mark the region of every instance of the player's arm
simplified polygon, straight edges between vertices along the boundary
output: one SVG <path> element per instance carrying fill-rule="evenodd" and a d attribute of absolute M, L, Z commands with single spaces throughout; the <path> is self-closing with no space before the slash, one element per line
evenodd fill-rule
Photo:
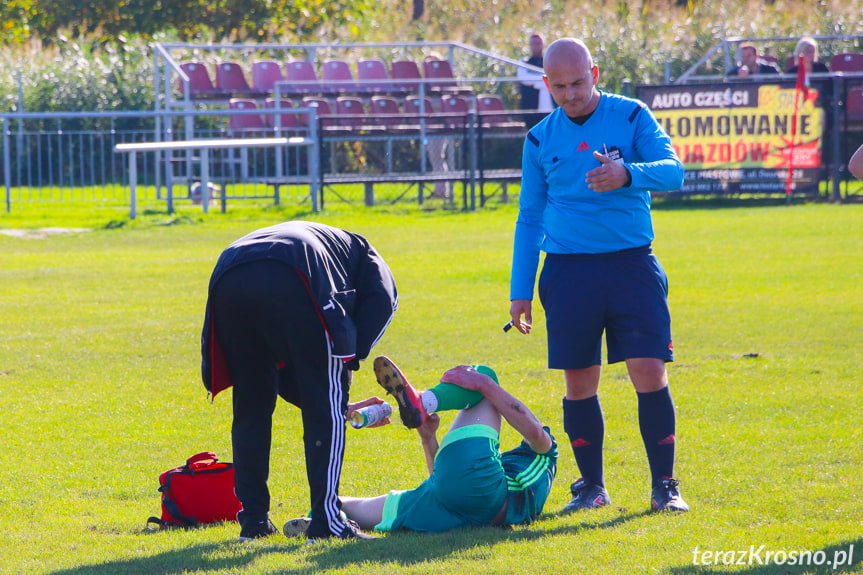
<path fill-rule="evenodd" d="M 553 446 L 552 440 L 536 416 L 523 403 L 501 387 L 489 377 L 468 366 L 459 366 L 449 370 L 442 376 L 441 380 L 458 385 L 465 389 L 479 391 L 485 398 L 489 400 L 508 423 L 521 434 L 527 444 L 537 453 L 547 453 Z"/>
<path fill-rule="evenodd" d="M 436 455 L 439 449 L 439 444 L 436 434 L 439 424 L 439 416 L 433 413 L 427 418 L 417 430 L 420 436 L 425 457 L 427 468 L 430 476 L 434 468 L 434 463 Z"/>

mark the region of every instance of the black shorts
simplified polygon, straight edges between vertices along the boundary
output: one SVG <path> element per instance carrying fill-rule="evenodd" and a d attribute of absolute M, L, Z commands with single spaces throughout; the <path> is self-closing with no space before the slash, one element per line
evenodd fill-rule
<path fill-rule="evenodd" d="M 581 369 L 601 364 L 601 343 L 604 330 L 608 351 L 608 364 L 628 359 L 645 357 L 673 361 L 673 352 L 668 301 L 668 284 L 666 274 L 649 246 L 605 254 L 547 254 L 539 282 L 539 295 L 547 316 L 549 369 Z"/>

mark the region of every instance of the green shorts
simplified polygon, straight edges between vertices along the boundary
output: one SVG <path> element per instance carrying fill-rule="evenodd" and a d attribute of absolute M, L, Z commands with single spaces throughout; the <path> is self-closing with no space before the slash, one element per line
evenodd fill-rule
<path fill-rule="evenodd" d="M 393 491 L 389 493 L 385 502 L 381 522 L 374 529 L 381 531 L 390 531 L 403 528 L 422 532 L 441 532 L 464 526 L 488 525 L 501 509 L 507 497 L 507 480 L 500 460 L 499 435 L 495 429 L 485 425 L 471 425 L 451 431 L 444 437 L 436 457 L 432 475 L 417 488 L 406 491 Z"/>

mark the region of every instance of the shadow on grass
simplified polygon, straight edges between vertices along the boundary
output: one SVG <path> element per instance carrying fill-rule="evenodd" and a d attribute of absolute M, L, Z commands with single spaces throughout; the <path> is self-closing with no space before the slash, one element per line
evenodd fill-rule
<path fill-rule="evenodd" d="M 286 549 L 275 545 L 264 547 L 257 545 L 244 545 L 235 541 L 192 545 L 178 549 L 159 553 L 144 557 L 129 558 L 97 564 L 86 565 L 53 571 L 53 575 L 100 575 L 117 574 L 140 575 L 166 575 L 176 573 L 201 571 L 218 573 L 235 572 L 252 563 L 259 555 L 267 553 L 284 553 Z M 295 551 L 297 546 L 293 546 L 290 551 Z"/>
<path fill-rule="evenodd" d="M 466 528 L 438 534 L 427 534 L 411 532 L 397 532 L 373 541 L 344 541 L 322 542 L 308 545 L 302 540 L 287 541 L 279 537 L 249 544 L 230 541 L 192 545 L 143 557 L 127 558 L 94 565 L 86 565 L 53 571 L 53 575 L 163 575 L 194 571 L 219 573 L 240 571 L 263 555 L 276 554 L 283 556 L 285 568 L 274 572 L 284 574 L 309 574 L 331 569 L 347 569 L 368 562 L 392 566 L 396 570 L 401 567 L 446 559 L 451 556 L 465 552 L 473 552 L 481 559 L 483 555 L 494 556 L 493 545 L 504 542 L 531 542 L 558 535 L 577 535 L 583 531 L 611 528 L 649 513 L 647 512 L 623 514 L 599 523 L 584 522 L 544 529 L 540 526 L 514 529 L 490 527 Z M 297 555 L 302 558 L 303 566 L 292 567 Z"/>
<path fill-rule="evenodd" d="M 863 563 L 863 537 L 856 540 L 839 543 L 817 550 L 789 549 L 781 547 L 771 548 L 765 545 L 762 550 L 758 552 L 760 545 L 754 545 L 754 552 L 748 547 L 735 551 L 733 559 L 730 550 L 722 550 L 719 557 L 703 555 L 703 551 L 699 550 L 698 565 L 695 561 L 694 550 L 692 555 L 693 563 L 671 568 L 669 572 L 673 574 L 702 574 L 725 573 L 732 569 L 734 573 L 744 575 L 789 575 L 801 573 L 816 575 L 822 575 L 846 572 L 857 572 Z M 779 551 L 786 553 L 777 559 L 774 554 Z"/>

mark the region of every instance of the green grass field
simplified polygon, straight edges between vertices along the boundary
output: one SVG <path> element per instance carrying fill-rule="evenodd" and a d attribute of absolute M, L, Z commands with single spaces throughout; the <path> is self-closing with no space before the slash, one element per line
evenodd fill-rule
<path fill-rule="evenodd" d="M 0 573 L 111 574 L 238 573 L 447 573 L 810 573 L 863 572 L 863 343 L 863 205 L 717 206 L 693 202 L 660 206 L 654 213 L 657 253 L 669 275 L 676 361 L 668 367 L 678 414 L 678 477 L 692 513 L 676 516 L 649 514 L 649 475 L 638 429 L 635 396 L 621 366 L 604 369 L 601 395 L 606 416 L 606 479 L 614 505 L 582 515 L 558 516 L 577 472 L 561 426 L 562 375 L 546 370 L 544 316 L 535 312 L 535 332 L 527 337 L 500 329 L 508 317 L 508 278 L 516 206 L 499 204 L 475 213 L 396 206 L 368 210 L 339 204 L 316 216 L 290 208 L 232 208 L 227 216 L 185 208 L 175 217 L 144 207 L 138 222 L 125 224 L 123 206 L 16 205 L 11 214 L 0 213 L 0 228 L 89 227 L 94 231 L 30 238 L 0 236 L 0 510 Z M 374 352 L 392 356 L 420 386 L 433 384 L 446 367 L 480 361 L 496 368 L 504 385 L 525 401 L 562 441 L 558 480 L 541 521 L 525 527 L 469 529 L 438 535 L 394 533 L 373 541 L 306 544 L 280 537 L 251 544 L 238 544 L 236 523 L 186 531 L 148 532 L 144 521 L 159 512 L 158 475 L 200 451 L 211 450 L 230 461 L 230 391 L 209 403 L 199 377 L 199 338 L 209 274 L 223 247 L 250 230 L 299 215 L 364 233 L 389 261 L 398 282 L 401 309 Z M 424 478 L 424 461 L 416 434 L 395 425 L 375 430 L 349 430 L 342 494 L 368 496 L 413 486 Z M 282 401 L 276 411 L 270 483 L 276 525 L 309 511 L 298 411 Z M 768 552 L 797 557 L 803 550 L 831 565 L 780 565 L 763 559 Z M 355 377 L 352 399 L 380 394 L 368 365 Z M 729 552 L 748 550 L 763 548 L 746 566 L 725 566 Z M 517 441 L 511 429 L 502 435 L 504 448 Z M 705 551 L 723 551 L 718 566 L 714 561 Z M 831 562 L 845 553 L 845 563 L 836 570 Z"/>

